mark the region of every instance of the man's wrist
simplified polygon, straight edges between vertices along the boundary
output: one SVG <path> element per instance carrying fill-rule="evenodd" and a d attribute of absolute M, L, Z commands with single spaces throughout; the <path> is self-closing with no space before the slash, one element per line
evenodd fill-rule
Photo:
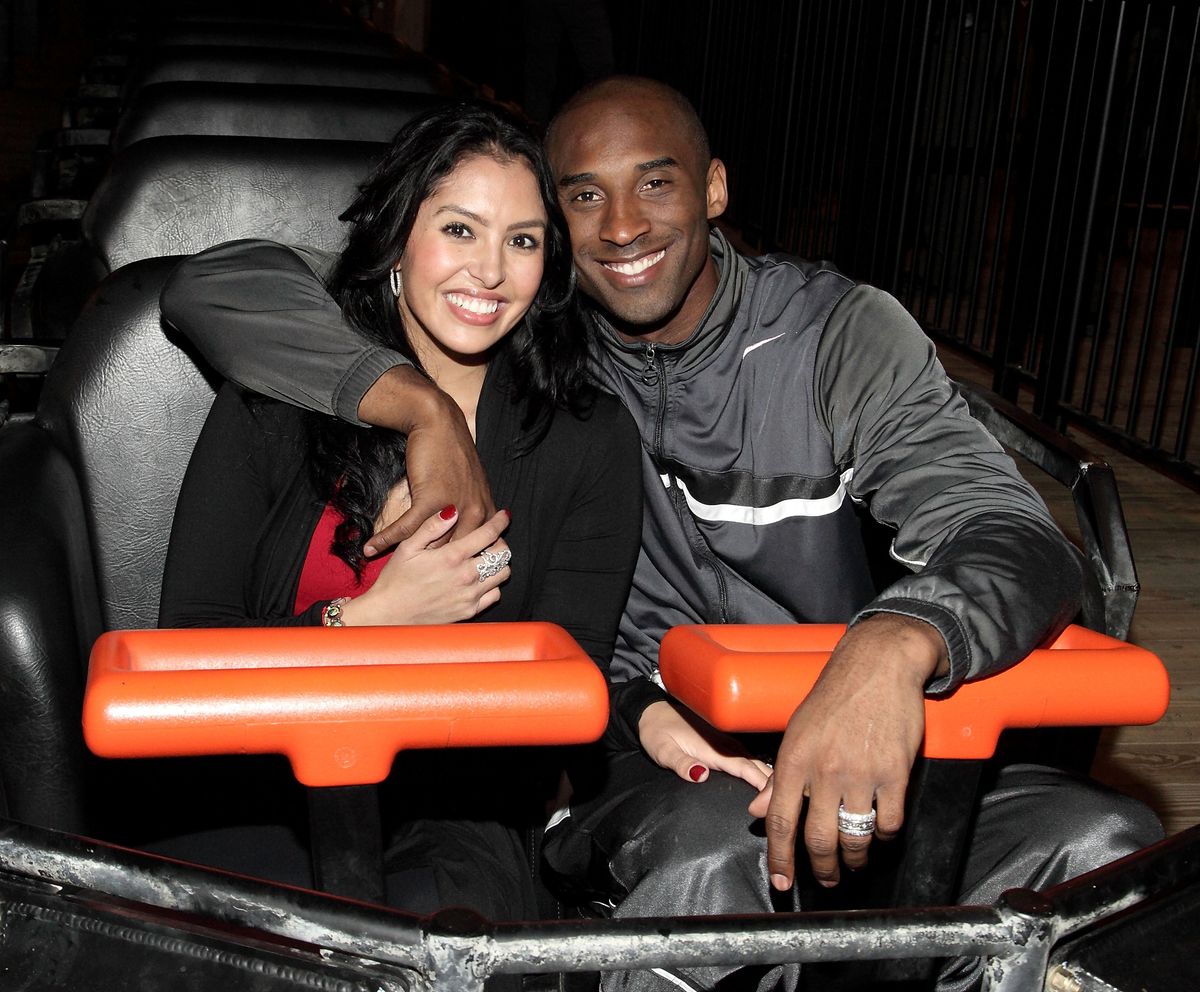
<path fill-rule="evenodd" d="M 949 654 L 945 640 L 937 628 L 925 620 L 900 613 L 881 612 L 872 614 L 855 624 L 850 630 L 857 630 L 861 634 L 884 635 L 893 643 L 896 649 L 893 656 L 922 686 L 934 679 L 947 675 L 950 667 Z"/>
<path fill-rule="evenodd" d="M 384 372 L 364 395 L 358 406 L 358 415 L 363 422 L 407 434 L 420 427 L 442 421 L 448 413 L 459 412 L 453 400 L 424 375 L 411 365 L 396 365 Z"/>

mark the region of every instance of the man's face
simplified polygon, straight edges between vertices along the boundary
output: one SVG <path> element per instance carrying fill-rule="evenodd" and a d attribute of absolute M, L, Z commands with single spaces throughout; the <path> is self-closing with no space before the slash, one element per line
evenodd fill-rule
<path fill-rule="evenodd" d="M 562 207 L 568 223 L 580 288 L 607 312 L 623 335 L 672 344 L 687 337 L 700 321 L 715 291 L 718 276 L 708 248 L 708 222 L 725 208 L 724 168 L 719 161 L 703 162 L 669 102 L 651 92 L 633 90 L 604 95 L 568 111 L 556 125 L 548 149 Z"/>

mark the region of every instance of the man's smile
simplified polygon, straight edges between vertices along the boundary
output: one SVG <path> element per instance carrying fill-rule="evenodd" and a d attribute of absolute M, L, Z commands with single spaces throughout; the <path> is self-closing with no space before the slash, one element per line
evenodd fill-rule
<path fill-rule="evenodd" d="M 634 276 L 639 275 L 659 262 L 665 257 L 666 249 L 663 249 L 632 261 L 616 261 L 610 262 L 606 261 L 599 263 L 611 271 L 626 276 Z"/>

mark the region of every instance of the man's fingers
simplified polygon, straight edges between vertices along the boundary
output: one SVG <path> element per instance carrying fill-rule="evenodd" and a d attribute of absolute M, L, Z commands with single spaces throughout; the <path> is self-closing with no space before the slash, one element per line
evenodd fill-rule
<path fill-rule="evenodd" d="M 767 842 L 767 863 L 772 886 L 779 891 L 787 891 L 793 883 L 797 830 L 803 802 L 803 784 L 792 777 L 781 775 L 778 765 L 771 780 L 771 792 L 764 819 Z"/>
<path fill-rule="evenodd" d="M 901 830 L 904 820 L 904 809 L 905 791 L 904 787 L 880 787 L 876 797 L 877 820 L 876 825 L 876 836 L 883 841 L 893 839 Z"/>
<path fill-rule="evenodd" d="M 411 507 L 397 519 L 375 533 L 364 546 L 364 552 L 367 557 L 375 556 L 386 552 L 415 534 L 425 522 L 442 508 L 438 507 L 427 510 L 414 501 Z"/>
<path fill-rule="evenodd" d="M 819 792 L 810 797 L 804 828 L 804 842 L 808 853 L 813 876 L 823 887 L 834 887 L 840 879 L 839 860 L 839 840 L 837 814 L 840 798 L 828 792 Z"/>
<path fill-rule="evenodd" d="M 869 847 L 874 835 L 874 826 L 864 821 L 861 827 L 857 818 L 870 816 L 874 808 L 873 796 L 860 790 L 855 790 L 846 794 L 839 811 L 839 838 L 844 864 L 855 871 L 867 865 Z M 843 822 L 842 809 L 845 813 L 845 822 Z M 863 833 L 869 827 L 869 832 Z"/>

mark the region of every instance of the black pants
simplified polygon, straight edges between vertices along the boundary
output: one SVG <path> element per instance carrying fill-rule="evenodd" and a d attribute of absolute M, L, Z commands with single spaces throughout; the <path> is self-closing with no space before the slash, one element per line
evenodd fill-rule
<path fill-rule="evenodd" d="M 756 791 L 742 781 L 714 771 L 705 783 L 694 784 L 658 767 L 640 752 L 611 755 L 607 779 L 598 792 L 571 804 L 570 814 L 546 832 L 543 855 L 550 871 L 575 897 L 615 905 L 614 917 L 758 913 L 799 908 L 797 898 L 774 893 L 767 882 L 766 845 L 760 824 L 745 810 Z M 989 904 L 1012 887 L 1045 888 L 1112 861 L 1162 838 L 1161 826 L 1149 808 L 1098 785 L 1052 769 L 1021 764 L 1002 770 L 996 787 L 983 798 L 972 838 L 959 901 L 964 904 Z M 677 992 L 682 989 L 716 989 L 726 983 L 745 987 L 747 977 L 727 968 L 608 973 L 601 978 L 604 991 Z M 938 981 L 941 992 L 969 988 L 978 976 L 978 961 L 951 962 Z M 753 977 L 759 990 L 796 988 L 799 965 L 786 965 Z"/>

